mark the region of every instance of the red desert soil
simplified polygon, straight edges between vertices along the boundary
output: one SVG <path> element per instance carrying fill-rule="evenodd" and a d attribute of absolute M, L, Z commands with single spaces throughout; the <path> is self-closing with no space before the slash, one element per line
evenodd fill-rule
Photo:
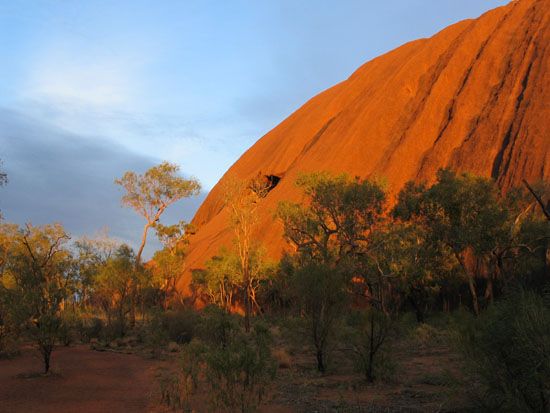
<path fill-rule="evenodd" d="M 409 180 L 433 180 L 438 169 L 444 167 L 494 178 L 503 189 L 521 184 L 522 179 L 533 181 L 550 178 L 550 141 L 548 137 L 550 126 L 550 0 L 518 0 L 473 19 L 454 24 L 430 38 L 413 41 L 365 64 L 347 79 L 313 98 L 252 146 L 229 170 L 209 194 L 192 221 L 199 230 L 192 238 L 187 259 L 187 270 L 179 285 L 180 291 L 189 292 L 190 270 L 200 267 L 224 245 L 231 246 L 232 233 L 228 228 L 228 216 L 223 204 L 223 185 L 230 176 L 242 179 L 273 175 L 281 178 L 276 187 L 261 201 L 258 237 L 276 259 L 285 247 L 280 224 L 273 219 L 274 208 L 280 200 L 300 201 L 301 195 L 293 183 L 300 172 L 327 170 L 364 178 L 375 176 L 385 178 L 393 195 Z"/>
<path fill-rule="evenodd" d="M 316 372 L 311 350 L 302 348 L 287 356 L 288 364 L 279 370 L 275 381 L 270 387 L 267 400 L 260 409 L 260 413 L 291 413 L 314 412 L 326 413 L 339 411 L 360 412 L 431 412 L 452 411 L 463 403 L 447 381 L 447 377 L 459 377 L 460 371 L 456 354 L 443 344 L 437 343 L 422 345 L 405 340 L 396 346 L 393 354 L 399 373 L 392 381 L 367 385 L 361 375 L 356 372 L 345 354 L 338 352 L 333 353 L 333 370 L 327 375 L 321 375 Z M 158 373 L 177 370 L 178 353 L 165 353 L 162 360 L 151 360 L 140 355 L 91 350 L 86 344 L 72 347 L 58 347 L 53 356 L 53 374 L 46 377 L 40 375 L 41 362 L 35 349 L 28 347 L 24 348 L 21 355 L 11 360 L 0 360 L 0 413 L 44 413 L 75 412 L 79 413 L 120 412 L 168 413 L 172 411 L 159 403 Z M 212 411 L 203 390 L 194 396 L 191 405 L 195 412 L 200 413 Z"/>
<path fill-rule="evenodd" d="M 143 412 L 150 411 L 149 407 L 152 384 L 156 382 L 155 376 L 159 363 L 136 355 L 94 351 L 87 346 L 59 347 L 52 356 L 52 375 L 46 377 L 36 374 L 41 372 L 41 362 L 35 349 L 25 348 L 21 356 L 8 360 L 0 360 L 0 413 L 76 412 L 80 413 L 93 412 Z"/>

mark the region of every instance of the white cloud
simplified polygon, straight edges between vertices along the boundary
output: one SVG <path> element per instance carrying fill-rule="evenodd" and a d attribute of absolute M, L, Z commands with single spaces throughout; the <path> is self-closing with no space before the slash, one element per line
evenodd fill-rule
<path fill-rule="evenodd" d="M 57 101 L 74 102 L 80 105 L 100 106 L 104 108 L 119 108 L 127 106 L 135 102 L 133 96 L 139 85 L 139 73 L 140 68 L 130 64 L 132 59 L 109 56 L 109 54 L 101 55 L 71 52 L 71 48 L 54 46 L 42 51 L 30 64 L 26 83 L 22 86 L 22 99 L 45 99 Z"/>
<path fill-rule="evenodd" d="M 242 121 L 229 117 L 227 113 L 207 114 L 202 112 L 200 104 L 189 106 L 193 96 L 166 96 L 166 102 L 162 102 L 163 94 L 154 89 L 148 78 L 160 51 L 141 50 L 139 54 L 131 50 L 124 49 L 124 53 L 117 54 L 110 48 L 91 47 L 87 50 L 82 50 L 85 46 L 82 38 L 52 40 L 30 58 L 18 98 L 16 108 L 34 117 L 71 133 L 67 135 L 75 139 L 85 136 L 100 136 L 137 153 L 160 160 L 166 160 L 180 164 L 184 173 L 197 177 L 207 189 L 211 188 L 246 147 L 236 144 L 241 141 L 234 135 L 242 133 Z"/>

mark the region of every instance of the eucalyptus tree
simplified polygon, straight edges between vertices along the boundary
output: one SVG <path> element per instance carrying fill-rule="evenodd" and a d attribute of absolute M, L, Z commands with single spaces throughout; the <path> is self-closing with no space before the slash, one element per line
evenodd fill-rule
<path fill-rule="evenodd" d="M 181 199 L 198 195 L 201 187 L 196 179 L 186 179 L 178 175 L 179 166 L 168 162 L 164 162 L 159 165 L 152 167 L 142 175 L 131 171 L 126 172 L 120 179 L 114 181 L 125 190 L 122 200 L 123 205 L 130 207 L 145 219 L 141 242 L 140 246 L 136 255 L 136 262 L 140 264 L 143 251 L 146 244 L 149 229 L 159 222 L 161 216 L 168 207 Z"/>
<path fill-rule="evenodd" d="M 234 242 L 238 259 L 244 301 L 245 325 L 246 332 L 250 332 L 250 319 L 255 299 L 255 290 L 254 286 L 256 279 L 253 270 L 254 262 L 253 257 L 257 255 L 261 246 L 254 239 L 254 234 L 257 229 L 258 215 L 258 209 L 261 199 L 265 197 L 269 190 L 269 182 L 259 176 L 249 180 L 244 180 L 232 177 L 226 180 L 223 190 L 225 195 L 224 201 L 229 213 L 230 225 L 234 233 Z"/>
<path fill-rule="evenodd" d="M 122 200 L 123 205 L 130 207 L 145 219 L 145 224 L 143 229 L 141 243 L 135 258 L 136 271 L 140 271 L 142 254 L 146 244 L 149 229 L 159 224 L 161 216 L 169 206 L 182 199 L 199 194 L 200 190 L 200 185 L 198 181 L 192 178 L 186 179 L 178 175 L 179 166 L 168 162 L 164 162 L 149 169 L 143 174 L 137 174 L 131 171 L 126 172 L 120 179 L 114 181 L 125 190 Z M 138 293 L 137 285 L 133 285 L 131 293 L 131 325 L 135 324 L 136 301 Z"/>
<path fill-rule="evenodd" d="M 385 193 L 382 185 L 374 181 L 354 179 L 344 175 L 335 176 L 328 173 L 316 173 L 300 176 L 296 182 L 297 186 L 303 191 L 305 198 L 302 203 L 283 202 L 278 205 L 276 216 L 283 222 L 285 238 L 295 247 L 296 254 L 288 270 L 301 312 L 306 315 L 314 347 L 318 371 L 325 371 L 327 353 L 337 322 L 349 300 L 348 290 L 364 256 L 369 251 L 372 234 L 376 226 L 381 223 L 385 200 Z"/>
<path fill-rule="evenodd" d="M 435 241 L 441 242 L 448 247 L 462 268 L 467 279 L 472 301 L 472 307 L 475 314 L 479 314 L 480 309 L 476 281 L 478 275 L 472 262 L 488 257 L 497 246 L 501 244 L 506 237 L 507 210 L 503 207 L 502 198 L 495 183 L 490 179 L 467 174 L 458 175 L 450 170 L 443 169 L 437 172 L 437 182 L 429 188 L 409 182 L 401 192 L 393 212 L 395 217 L 420 223 L 430 232 Z"/>
<path fill-rule="evenodd" d="M 62 312 L 67 301 L 72 295 L 74 291 L 74 262 L 67 245 L 70 238 L 64 229 L 60 224 L 47 225 L 39 227 L 28 224 L 14 235 L 12 250 L 2 277 L 4 302 L 11 313 L 11 317 L 24 327 L 28 327 L 30 333 L 36 343 L 41 354 L 44 365 L 44 372 L 48 373 L 50 366 L 50 359 L 62 325 Z"/>

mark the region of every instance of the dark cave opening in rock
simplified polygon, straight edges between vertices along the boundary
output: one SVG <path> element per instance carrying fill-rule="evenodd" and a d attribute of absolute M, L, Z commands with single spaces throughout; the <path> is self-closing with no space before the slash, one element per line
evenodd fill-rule
<path fill-rule="evenodd" d="M 276 175 L 266 175 L 267 183 L 267 192 L 269 192 L 275 188 L 279 183 L 281 179 L 281 177 Z"/>

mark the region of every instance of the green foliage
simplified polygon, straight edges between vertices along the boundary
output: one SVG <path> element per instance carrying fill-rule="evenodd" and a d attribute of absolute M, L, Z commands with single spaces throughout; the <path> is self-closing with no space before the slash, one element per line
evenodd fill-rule
<path fill-rule="evenodd" d="M 389 336 L 393 327 L 392 319 L 382 311 L 372 308 L 368 310 L 360 312 L 354 317 L 350 317 L 349 322 L 353 330 L 349 337 L 349 339 L 353 352 L 355 364 L 362 373 L 368 382 L 372 382 L 376 379 L 389 379 L 392 372 L 392 366 L 391 361 L 388 356 L 388 347 Z"/>
<path fill-rule="evenodd" d="M 10 326 L 5 323 L 0 324 L 0 359 L 9 358 L 13 357 L 19 353 L 19 344 L 17 334 L 13 331 L 12 331 Z"/>
<path fill-rule="evenodd" d="M 161 326 L 164 331 L 166 331 L 168 339 L 179 344 L 189 343 L 197 333 L 199 322 L 199 316 L 194 310 L 188 309 L 183 309 L 181 310 L 172 310 L 165 312 L 161 315 Z"/>
<path fill-rule="evenodd" d="M 180 367 L 176 375 L 161 379 L 161 397 L 165 403 L 173 407 L 190 409 L 191 400 L 197 390 L 207 394 L 211 411 L 238 412 L 255 412 L 266 395 L 267 387 L 275 375 L 276 363 L 270 352 L 271 337 L 268 328 L 257 322 L 249 334 L 243 331 L 235 317 L 216 307 L 209 307 L 203 312 L 202 321 L 201 339 L 194 339 L 182 348 Z"/>
<path fill-rule="evenodd" d="M 219 253 L 206 262 L 205 266 L 205 270 L 193 272 L 192 279 L 194 286 L 204 294 L 209 302 L 229 311 L 234 306 L 234 297 L 237 293 L 242 282 L 242 277 L 239 259 L 236 254 L 230 252 L 226 249 L 221 249 Z"/>
<path fill-rule="evenodd" d="M 348 303 L 348 296 L 345 290 L 348 280 L 348 274 L 339 267 L 330 267 L 314 262 L 310 262 L 296 269 L 292 277 L 291 287 L 301 311 L 308 320 L 308 328 L 315 351 L 317 367 L 320 372 L 326 371 L 327 356 L 336 332 L 336 328 L 344 310 Z"/>
<path fill-rule="evenodd" d="M 151 168 L 142 175 L 130 171 L 125 173 L 121 179 L 116 179 L 115 183 L 123 187 L 127 191 L 122 200 L 123 204 L 130 206 L 142 215 L 148 218 L 153 218 L 157 214 L 159 210 L 163 210 L 171 204 L 182 198 L 198 194 L 200 187 L 199 183 L 193 179 L 187 180 L 178 176 L 179 166 L 168 162 L 164 162 L 159 165 Z"/>
<path fill-rule="evenodd" d="M 155 291 L 160 292 L 157 301 L 150 304 L 159 304 L 162 308 L 167 309 L 170 302 L 178 295 L 177 286 L 177 282 L 181 275 L 185 256 L 183 250 L 177 248 L 173 250 L 166 248 L 155 252 L 150 266 L 151 280 L 151 288 Z"/>
<path fill-rule="evenodd" d="M 43 359 L 45 374 L 49 371 L 51 354 L 53 350 L 62 325 L 62 312 L 64 304 L 71 296 L 74 291 L 74 269 L 72 257 L 65 245 L 69 238 L 62 226 L 58 224 L 35 227 L 29 224 L 13 235 L 11 251 L 9 258 L 3 269 L 2 280 L 2 296 L 3 308 L 9 312 L 9 317 L 15 325 L 24 326 L 38 347 Z"/>
<path fill-rule="evenodd" d="M 499 246 L 506 244 L 508 212 L 504 207 L 497 186 L 492 180 L 467 174 L 458 175 L 447 169 L 438 171 L 436 183 L 427 189 L 422 185 L 408 184 L 399 195 L 398 202 L 393 211 L 394 217 L 414 222 L 422 225 L 432 239 L 433 244 L 440 243 L 447 247 L 454 256 L 468 279 L 473 309 L 477 315 L 480 311 L 476 281 L 480 266 L 475 264 L 495 253 Z M 492 276 L 489 276 L 486 297 L 492 300 Z"/>
<path fill-rule="evenodd" d="M 92 339 L 99 339 L 101 336 L 104 328 L 104 324 L 103 320 L 97 317 L 91 316 L 80 316 L 78 326 L 78 330 L 79 337 L 82 342 L 87 343 Z"/>
<path fill-rule="evenodd" d="M 352 179 L 346 175 L 333 176 L 327 173 L 318 173 L 300 176 L 296 183 L 303 191 L 308 200 L 302 204 L 283 202 L 278 205 L 277 216 L 283 221 L 285 237 L 297 248 L 297 256 L 281 267 L 288 272 L 291 281 L 291 289 L 295 294 L 295 300 L 301 312 L 307 317 L 316 357 L 318 370 L 322 372 L 326 371 L 326 359 L 330 341 L 343 310 L 348 303 L 348 290 L 351 286 L 351 279 L 362 272 L 362 257 L 369 251 L 371 234 L 375 226 L 381 221 L 385 198 L 385 193 L 381 184 L 367 180 Z"/>
<path fill-rule="evenodd" d="M 219 253 L 206 262 L 206 270 L 193 271 L 192 280 L 195 289 L 203 294 L 208 302 L 215 304 L 228 311 L 234 308 L 238 302 L 238 298 L 247 288 L 252 312 L 261 312 L 260 304 L 257 299 L 258 294 L 262 286 L 274 276 L 276 265 L 266 259 L 264 250 L 260 248 L 250 248 L 247 260 L 247 271 L 248 283 L 246 283 L 242 268 L 241 261 L 237 254 L 222 247 Z"/>
<path fill-rule="evenodd" d="M 184 221 L 180 221 L 179 223 L 168 226 L 163 225 L 158 222 L 154 223 L 154 227 L 156 231 L 157 237 L 163 245 L 163 248 L 155 253 L 149 266 L 152 277 L 151 282 L 151 288 L 155 291 L 159 291 L 158 303 L 163 309 L 167 309 L 169 305 L 178 296 L 177 283 L 181 275 L 185 257 L 185 249 L 188 243 L 188 235 L 192 230 L 192 226 Z"/>
<path fill-rule="evenodd" d="M 147 236 L 148 229 L 158 224 L 159 219 L 167 207 L 181 199 L 196 195 L 200 192 L 200 185 L 198 181 L 194 179 L 186 179 L 178 175 L 179 166 L 168 162 L 164 162 L 159 165 L 151 168 L 142 175 L 129 171 L 124 174 L 122 178 L 114 180 L 116 184 L 121 186 L 125 191 L 122 200 L 123 205 L 130 207 L 146 219 L 142 241 L 136 257 L 138 264 L 141 260 L 141 255 L 145 245 Z"/>
<path fill-rule="evenodd" d="M 372 228 L 381 218 L 385 200 L 385 193 L 383 187 L 378 183 L 367 180 L 352 179 L 346 175 L 333 176 L 327 173 L 318 173 L 300 176 L 296 183 L 303 191 L 308 200 L 306 204 L 301 203 L 281 202 L 278 206 L 276 215 L 283 223 L 285 228 L 284 233 L 286 238 L 297 247 L 298 252 L 313 259 L 328 262 L 351 255 L 364 248 L 368 241 L 367 235 Z"/>
<path fill-rule="evenodd" d="M 161 375 L 159 382 L 161 403 L 177 410 L 189 411 L 193 410 L 191 404 L 194 396 L 199 388 L 200 381 L 204 376 L 204 355 L 207 348 L 202 341 L 195 339 L 184 346 L 181 352 L 177 372 L 169 372 Z"/>
<path fill-rule="evenodd" d="M 114 256 L 116 251 L 120 246 L 116 241 L 108 237 L 107 232 L 105 231 L 93 238 L 83 237 L 75 241 L 73 247 L 75 251 L 76 261 L 76 281 L 75 286 L 80 307 L 85 308 L 94 304 L 93 300 L 94 290 L 96 283 L 96 278 L 102 267 L 106 264 L 107 260 Z"/>
<path fill-rule="evenodd" d="M 446 338 L 444 334 L 441 330 L 434 326 L 430 324 L 423 323 L 415 326 L 410 332 L 409 336 L 413 343 L 417 346 L 421 348 L 436 344 L 443 344 Z"/>
<path fill-rule="evenodd" d="M 369 266 L 366 277 L 371 285 L 376 287 L 378 305 L 384 312 L 393 313 L 405 304 L 410 304 L 415 312 L 418 322 L 423 322 L 429 307 L 435 300 L 441 290 L 443 285 L 455 282 L 457 278 L 456 259 L 452 253 L 446 245 L 431 237 L 429 230 L 415 222 L 396 222 L 381 228 L 372 234 L 372 242 L 375 246 L 367 256 L 367 262 Z"/>
<path fill-rule="evenodd" d="M 269 349 L 270 337 L 267 329 L 257 323 L 250 334 L 235 334 L 233 338 L 225 347 L 219 346 L 212 348 L 205 354 L 206 372 L 206 379 L 210 386 L 213 404 L 217 410 L 249 412 L 254 411 L 264 398 L 267 384 L 274 378 L 276 366 Z"/>
<path fill-rule="evenodd" d="M 58 339 L 63 345 L 68 346 L 73 343 L 80 338 L 81 325 L 82 325 L 81 315 L 71 307 L 67 307 L 60 313 L 60 320 L 61 324 L 59 328 L 58 335 Z"/>
<path fill-rule="evenodd" d="M 469 248 L 476 254 L 482 254 L 490 251 L 505 235 L 503 224 L 506 220 L 506 212 L 502 206 L 496 185 L 489 179 L 466 174 L 458 175 L 448 169 L 438 171 L 436 184 L 422 192 L 423 186 L 407 185 L 403 193 L 399 195 L 399 201 L 393 212 L 396 217 L 409 218 L 415 215 L 425 220 L 430 226 L 435 236 L 442 240 L 458 254 Z"/>
<path fill-rule="evenodd" d="M 473 388 L 471 394 L 477 396 L 476 402 L 487 411 L 528 412 L 547 412 L 550 408 L 550 309 L 544 302 L 543 298 L 533 292 L 521 291 L 511 295 L 490 307 L 479 319 L 460 327 L 460 338 L 461 348 L 472 376 Z"/>
<path fill-rule="evenodd" d="M 136 266 L 136 258 L 132 250 L 126 245 L 121 245 L 110 258 L 106 260 L 104 265 L 99 268 L 94 280 L 94 298 L 101 306 L 106 313 L 108 318 L 108 323 L 111 328 L 116 325 L 117 329 L 116 334 L 120 336 L 126 332 L 126 318 L 135 303 L 136 298 L 135 294 L 139 286 L 143 286 L 146 282 L 147 273 Z"/>
<path fill-rule="evenodd" d="M 161 354 L 162 347 L 166 345 L 169 341 L 168 333 L 163 325 L 163 313 L 158 313 L 153 315 L 148 324 L 146 330 L 145 340 L 145 344 L 150 348 L 152 356 L 156 358 L 160 358 Z"/>

